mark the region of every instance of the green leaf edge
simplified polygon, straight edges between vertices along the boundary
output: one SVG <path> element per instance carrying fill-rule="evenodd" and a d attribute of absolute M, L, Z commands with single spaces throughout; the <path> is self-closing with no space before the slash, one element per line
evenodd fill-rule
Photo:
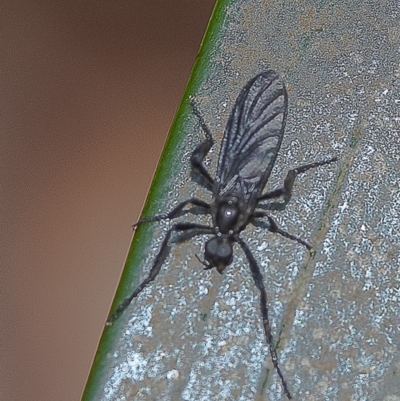
<path fill-rule="evenodd" d="M 226 15 L 226 10 L 233 0 L 217 0 L 210 19 L 181 102 L 173 122 L 148 194 L 143 211 L 143 216 L 152 215 L 165 195 L 166 184 L 173 175 L 180 160 L 180 146 L 185 134 L 183 127 L 186 115 L 191 112 L 187 100 L 190 95 L 196 93 L 200 84 L 206 78 L 210 65 L 209 61 L 211 53 L 216 46 Z M 81 400 L 86 401 L 99 401 L 99 391 L 107 378 L 108 354 L 112 349 L 119 330 L 123 329 L 123 315 L 111 326 L 105 326 L 92 366 Z M 138 265 L 151 240 L 152 225 L 144 225 L 137 230 L 131 244 L 117 291 L 111 309 L 113 311 L 132 290 L 132 282 L 136 283 L 139 277 Z"/>

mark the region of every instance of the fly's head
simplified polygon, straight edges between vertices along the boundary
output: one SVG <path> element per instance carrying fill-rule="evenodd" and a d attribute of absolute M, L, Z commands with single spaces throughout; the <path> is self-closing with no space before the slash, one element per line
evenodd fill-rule
<path fill-rule="evenodd" d="M 220 274 L 222 274 L 226 267 L 232 263 L 233 257 L 233 250 L 231 242 L 229 239 L 219 236 L 215 236 L 206 243 L 204 256 L 206 260 L 202 263 L 206 266 L 205 270 L 215 267 Z"/>

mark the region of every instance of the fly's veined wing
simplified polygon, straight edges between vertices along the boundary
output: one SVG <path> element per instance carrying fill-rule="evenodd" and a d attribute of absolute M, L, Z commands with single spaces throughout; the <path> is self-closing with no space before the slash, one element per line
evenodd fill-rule
<path fill-rule="evenodd" d="M 284 82 L 274 70 L 268 70 L 251 79 L 242 90 L 235 104 L 227 124 L 222 142 L 218 163 L 217 174 L 220 180 L 220 193 L 229 192 L 238 192 L 247 199 L 257 187 L 261 192 L 266 183 L 273 167 L 283 136 L 287 112 L 287 94 Z"/>

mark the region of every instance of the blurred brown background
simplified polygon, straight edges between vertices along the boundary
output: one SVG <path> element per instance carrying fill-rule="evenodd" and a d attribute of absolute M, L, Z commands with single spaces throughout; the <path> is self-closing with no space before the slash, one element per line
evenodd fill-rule
<path fill-rule="evenodd" d="M 104 1 L 48 1 L 41 2 L 3 1 L 1 9 L 0 39 L 1 59 L 0 77 L 1 243 L 1 261 L 0 400 L 79 400 L 85 383 L 131 240 L 131 226 L 138 217 L 169 128 L 182 94 L 215 0 L 128 1 L 108 0 Z"/>

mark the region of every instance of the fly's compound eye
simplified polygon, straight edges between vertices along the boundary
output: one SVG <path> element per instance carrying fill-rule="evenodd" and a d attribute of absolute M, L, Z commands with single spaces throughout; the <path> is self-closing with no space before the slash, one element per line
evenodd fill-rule
<path fill-rule="evenodd" d="M 232 262 L 233 258 L 233 250 L 231 244 L 225 240 L 215 237 L 208 241 L 205 246 L 205 258 L 211 267 L 216 267 L 219 273 L 222 273 L 226 267 Z"/>
<path fill-rule="evenodd" d="M 234 231 L 235 226 L 238 220 L 239 214 L 238 205 L 234 202 L 230 200 L 221 204 L 218 209 L 216 222 L 220 232 L 224 234 L 229 234 L 230 231 Z"/>

